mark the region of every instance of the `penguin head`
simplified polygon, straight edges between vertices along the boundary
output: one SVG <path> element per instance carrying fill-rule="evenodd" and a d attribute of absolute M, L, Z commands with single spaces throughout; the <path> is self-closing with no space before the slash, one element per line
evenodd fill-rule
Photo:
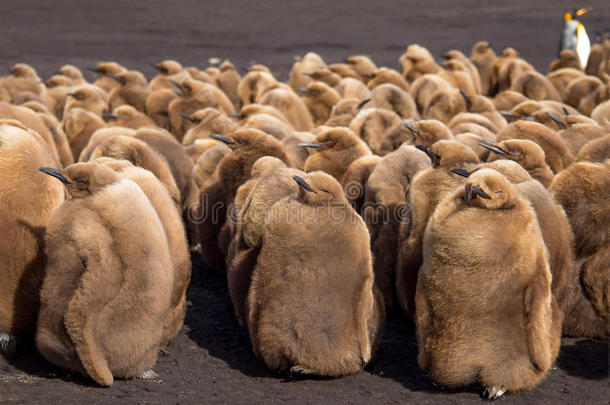
<path fill-rule="evenodd" d="M 165 60 L 152 67 L 156 68 L 162 75 L 171 75 L 175 74 L 180 73 L 183 69 L 182 65 L 178 62 L 174 60 Z"/>
<path fill-rule="evenodd" d="M 480 142 L 479 144 L 494 153 L 494 155 L 490 156 L 489 161 L 501 159 L 507 159 L 514 160 L 526 169 L 531 169 L 546 166 L 544 150 L 536 143 L 530 140 L 514 139 L 511 139 L 495 144 L 489 141 Z"/>
<path fill-rule="evenodd" d="M 293 176 L 300 189 L 296 199 L 308 205 L 339 203 L 347 204 L 343 190 L 338 181 L 332 176 L 321 171 L 309 172 L 305 177 Z"/>
<path fill-rule="evenodd" d="M 252 166 L 250 178 L 256 178 L 261 177 L 266 174 L 272 171 L 282 169 L 287 167 L 285 163 L 279 159 L 275 157 L 271 156 L 264 156 L 255 161 Z"/>
<path fill-rule="evenodd" d="M 62 170 L 46 167 L 39 168 L 40 171 L 56 178 L 63 183 L 72 198 L 84 198 L 89 196 L 109 185 L 117 182 L 121 179 L 116 172 L 107 166 L 93 162 L 81 162 L 69 166 Z"/>
<path fill-rule="evenodd" d="M 10 74 L 15 77 L 24 78 L 30 78 L 35 79 L 39 77 L 33 67 L 27 64 L 23 63 L 18 63 L 13 65 L 10 70 Z"/>
<path fill-rule="evenodd" d="M 503 175 L 497 171 L 492 169 L 483 169 L 475 172 L 468 177 L 462 196 L 468 205 L 490 210 L 503 209 L 512 208 L 515 204 L 515 199 L 517 195 L 516 189 L 510 181 Z"/>
<path fill-rule="evenodd" d="M 433 167 L 437 168 L 441 167 L 445 168 L 449 168 L 462 165 L 465 163 L 478 163 L 479 161 L 478 157 L 471 148 L 464 144 L 453 140 L 441 140 L 436 142 L 429 147 L 424 147 L 420 144 L 415 147 L 425 152 L 430 157 Z"/>
<path fill-rule="evenodd" d="M 498 171 L 514 184 L 515 184 L 532 180 L 532 178 L 528 172 L 518 163 L 512 160 L 502 159 L 491 162 L 488 162 L 479 167 L 474 172 L 485 169 L 492 169 Z"/>
<path fill-rule="evenodd" d="M 357 146 L 361 142 L 359 138 L 354 135 L 352 131 L 347 128 L 336 127 L 326 130 L 317 135 L 311 142 L 299 143 L 298 146 L 303 147 L 314 148 L 321 152 L 332 150 L 342 150 Z"/>
<path fill-rule="evenodd" d="M 566 21 L 575 20 L 579 17 L 587 13 L 593 9 L 589 7 L 585 8 L 575 9 L 574 10 L 570 12 L 566 12 L 564 15 L 564 20 Z"/>

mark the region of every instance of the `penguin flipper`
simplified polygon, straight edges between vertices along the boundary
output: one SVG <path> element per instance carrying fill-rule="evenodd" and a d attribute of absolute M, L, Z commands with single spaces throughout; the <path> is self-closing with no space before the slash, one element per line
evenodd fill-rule
<path fill-rule="evenodd" d="M 99 291 L 105 291 L 99 284 L 104 282 L 104 278 L 99 278 L 89 265 L 82 275 L 77 288 L 72 298 L 69 302 L 64 317 L 64 324 L 67 332 L 75 346 L 76 351 L 83 366 L 90 377 L 100 385 L 109 386 L 113 385 L 113 376 L 103 352 L 95 336 L 96 321 L 99 315 L 99 310 L 105 306 L 101 301 L 110 300 L 108 294 L 100 294 Z"/>
<path fill-rule="evenodd" d="M 552 301 L 552 297 L 550 293 L 550 273 L 548 264 L 545 258 L 541 257 L 538 260 L 538 267 L 535 271 L 536 273 L 526 288 L 524 296 L 524 303 L 527 339 L 530 359 L 536 369 L 544 373 L 550 368 L 552 361 L 551 345 L 552 335 L 551 329 L 552 325 L 552 314 L 553 308 Z"/>

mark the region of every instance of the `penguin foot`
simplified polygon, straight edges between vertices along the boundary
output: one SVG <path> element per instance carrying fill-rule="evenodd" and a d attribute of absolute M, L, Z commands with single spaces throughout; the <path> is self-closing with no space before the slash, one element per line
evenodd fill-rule
<path fill-rule="evenodd" d="M 17 341 L 18 341 L 17 337 L 0 331 L 0 352 L 4 353 L 7 357 L 11 357 L 15 354 L 17 346 Z"/>
<path fill-rule="evenodd" d="M 316 373 L 310 370 L 298 365 L 297 365 L 290 368 L 290 373 L 295 374 L 307 375 L 311 375 L 316 374 Z"/>
<path fill-rule="evenodd" d="M 162 381 L 161 377 L 154 371 L 151 369 L 142 372 L 134 376 L 134 378 L 139 379 L 151 381 Z"/>
<path fill-rule="evenodd" d="M 492 387 L 486 387 L 483 393 L 483 398 L 487 398 L 491 400 L 496 399 L 503 395 L 506 391 L 500 388 L 502 387 L 498 387 L 494 386 Z"/>

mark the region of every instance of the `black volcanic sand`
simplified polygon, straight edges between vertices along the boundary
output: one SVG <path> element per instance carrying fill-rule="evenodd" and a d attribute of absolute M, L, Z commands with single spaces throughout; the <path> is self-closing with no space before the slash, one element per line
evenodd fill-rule
<path fill-rule="evenodd" d="M 380 66 L 397 67 L 398 58 L 409 43 L 420 43 L 440 59 L 445 50 L 456 48 L 468 53 L 477 39 L 489 40 L 497 52 L 510 45 L 544 73 L 556 53 L 563 12 L 575 6 L 592 5 L 596 10 L 583 18 L 590 35 L 610 29 L 610 4 L 606 1 L 587 2 L 557 1 L 430 0 L 418 5 L 396 0 L 380 2 L 311 0 L 298 3 L 278 0 L 266 1 L 124 1 L 84 2 L 65 0 L 60 2 L 3 0 L 0 4 L 0 72 L 5 72 L 16 62 L 32 63 L 44 80 L 66 62 L 85 68 L 103 60 L 115 60 L 131 69 L 139 69 L 151 78 L 155 73 L 147 64 L 172 57 L 184 64 L 206 67 L 210 57 L 229 58 L 241 69 L 255 62 L 269 65 L 279 78 L 286 79 L 295 56 L 316 50 L 329 64 L 354 54 L 368 54 Z M 412 324 L 398 315 L 390 315 L 379 351 L 364 372 L 346 378 L 296 381 L 272 374 L 254 358 L 246 329 L 240 328 L 234 316 L 224 277 L 208 270 L 198 256 L 194 256 L 187 319 L 181 333 L 169 347 L 169 356 L 160 358 L 155 368 L 162 381 L 117 380 L 112 388 L 99 388 L 87 379 L 50 366 L 35 351 L 31 343 L 22 342 L 17 355 L 10 361 L 0 356 L 0 404 L 9 403 L 272 403 L 379 403 L 452 404 L 481 403 L 479 387 L 453 393 L 442 389 L 417 368 L 417 347 Z M 504 404 L 607 404 L 610 393 L 608 374 L 608 343 L 586 339 L 564 339 L 560 356 L 546 379 L 530 393 L 506 395 L 498 401 Z"/>

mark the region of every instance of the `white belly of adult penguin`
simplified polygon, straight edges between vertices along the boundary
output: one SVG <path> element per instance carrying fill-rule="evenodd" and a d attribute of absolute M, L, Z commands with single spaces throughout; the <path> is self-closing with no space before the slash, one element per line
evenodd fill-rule
<path fill-rule="evenodd" d="M 584 25 L 579 21 L 576 18 L 581 16 L 592 10 L 590 8 L 583 8 L 570 12 L 566 12 L 564 15 L 564 27 L 561 38 L 559 51 L 566 49 L 572 50 L 578 57 L 582 68 L 585 68 L 588 61 L 591 48 L 591 44 Z"/>

